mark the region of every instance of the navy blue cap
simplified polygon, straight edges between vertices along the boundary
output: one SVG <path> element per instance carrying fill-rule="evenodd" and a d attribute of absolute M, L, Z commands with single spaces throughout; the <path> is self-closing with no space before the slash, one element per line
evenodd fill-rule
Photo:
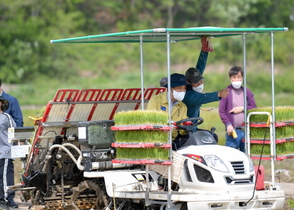
<path fill-rule="evenodd" d="M 172 88 L 175 87 L 184 85 L 188 85 L 188 83 L 186 81 L 186 77 L 182 74 L 175 73 L 171 75 L 170 78 L 171 82 L 171 86 Z M 166 87 L 169 85 L 167 84 L 165 85 L 163 86 Z"/>

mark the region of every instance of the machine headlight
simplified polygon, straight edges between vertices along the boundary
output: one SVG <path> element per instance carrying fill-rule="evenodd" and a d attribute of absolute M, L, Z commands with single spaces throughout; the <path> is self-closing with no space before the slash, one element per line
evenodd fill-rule
<path fill-rule="evenodd" d="M 204 162 L 206 161 L 203 159 L 204 158 L 199 155 L 191 154 L 182 154 L 185 156 L 197 161 L 205 165 L 208 165 Z"/>
<path fill-rule="evenodd" d="M 205 155 L 204 158 L 208 166 L 214 169 L 222 172 L 229 173 L 229 171 L 225 164 L 224 163 L 220 158 L 215 155 Z"/>

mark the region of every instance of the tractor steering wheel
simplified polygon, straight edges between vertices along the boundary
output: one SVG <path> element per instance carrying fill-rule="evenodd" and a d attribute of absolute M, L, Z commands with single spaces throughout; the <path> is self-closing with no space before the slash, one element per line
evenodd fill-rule
<path fill-rule="evenodd" d="M 184 122 L 191 121 L 198 121 L 196 123 L 192 124 L 193 127 L 201 124 L 204 122 L 204 119 L 200 117 L 195 117 L 193 118 L 189 118 L 178 121 L 175 122 L 177 126 Z"/>

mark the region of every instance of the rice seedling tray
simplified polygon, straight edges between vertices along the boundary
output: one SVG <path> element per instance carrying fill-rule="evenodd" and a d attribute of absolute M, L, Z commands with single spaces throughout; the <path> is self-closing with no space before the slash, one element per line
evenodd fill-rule
<path fill-rule="evenodd" d="M 122 148 L 118 147 L 117 149 L 116 147 L 116 160 L 156 160 L 157 162 L 161 160 L 169 160 L 170 154 L 169 156 L 170 149 L 162 148 L 158 147 L 146 148 Z"/>
<path fill-rule="evenodd" d="M 275 123 L 275 127 L 280 127 L 294 125 L 294 121 L 285 121 L 283 122 L 277 122 Z M 250 127 L 269 127 L 268 123 L 264 122 L 251 122 L 250 125 Z"/>
<path fill-rule="evenodd" d="M 129 148 L 148 148 L 159 147 L 167 149 L 167 148 L 171 148 L 171 144 L 161 143 L 112 143 L 112 147 Z"/>
<path fill-rule="evenodd" d="M 160 160 L 144 159 L 114 159 L 113 158 L 112 163 L 128 164 L 132 164 L 145 165 L 149 164 L 166 165 L 171 165 L 172 163 L 172 161 L 166 160 Z"/>
<path fill-rule="evenodd" d="M 287 142 L 280 144 L 276 144 L 275 146 L 275 150 L 274 157 L 278 157 L 275 159 L 280 160 L 292 158 L 294 157 L 294 142 L 292 141 L 288 142 Z M 272 149 L 270 144 L 254 144 L 250 145 L 250 153 L 252 156 L 259 157 L 261 153 L 262 155 L 263 153 L 263 159 L 270 159 L 272 152 L 271 148 Z"/>
<path fill-rule="evenodd" d="M 255 138 L 257 139 L 250 139 L 250 143 L 253 144 L 261 144 L 265 143 L 266 144 L 270 144 L 270 139 L 259 139 Z M 294 141 L 294 137 L 284 137 L 286 138 L 282 138 L 276 139 L 275 143 L 278 144 L 289 142 Z M 245 142 L 245 139 L 241 140 L 244 142 Z"/>
<path fill-rule="evenodd" d="M 134 125 L 119 125 L 113 126 L 112 125 L 111 130 L 117 131 L 130 130 L 154 130 L 169 131 L 171 129 L 168 125 L 164 125 L 148 124 L 136 124 Z"/>
<path fill-rule="evenodd" d="M 280 161 L 288 159 L 294 158 L 294 154 L 287 154 L 283 155 L 277 155 L 276 158 L 277 161 Z M 271 160 L 271 156 L 269 155 L 263 155 L 260 159 L 260 155 L 250 155 L 251 159 L 257 160 L 261 159 L 262 160 Z"/>

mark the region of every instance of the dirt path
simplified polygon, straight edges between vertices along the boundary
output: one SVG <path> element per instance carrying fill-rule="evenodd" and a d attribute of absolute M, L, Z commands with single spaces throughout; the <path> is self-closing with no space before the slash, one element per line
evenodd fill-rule
<path fill-rule="evenodd" d="M 285 192 L 286 198 L 290 198 L 294 199 L 294 183 L 281 183 L 282 186 Z"/>
<path fill-rule="evenodd" d="M 282 186 L 285 192 L 285 195 L 286 199 L 290 199 L 294 200 L 294 183 L 281 183 Z M 294 210 L 294 207 L 288 207 L 288 203 L 285 202 L 285 206 L 284 206 L 283 210 Z"/>

